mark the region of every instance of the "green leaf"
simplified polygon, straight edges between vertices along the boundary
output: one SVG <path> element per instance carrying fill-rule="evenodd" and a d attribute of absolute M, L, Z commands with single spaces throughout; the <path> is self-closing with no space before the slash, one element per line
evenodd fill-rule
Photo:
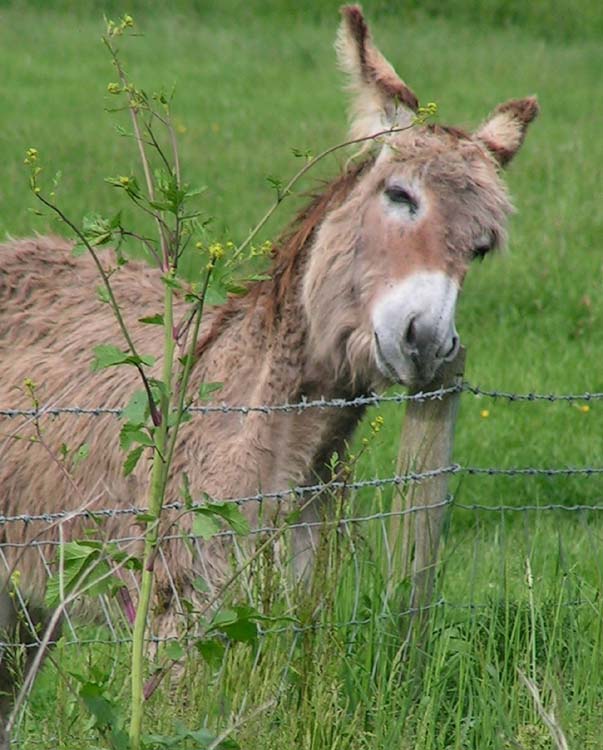
<path fill-rule="evenodd" d="M 112 574 L 111 569 L 107 561 L 101 557 L 103 549 L 102 543 L 97 541 L 83 541 L 69 542 L 61 546 L 57 552 L 57 560 L 62 567 L 60 573 L 51 576 L 48 580 L 45 599 L 47 606 L 53 608 L 59 604 L 62 595 L 66 596 L 85 587 L 87 595 L 96 596 L 102 594 L 113 594 L 125 585 L 123 581 Z"/>
<path fill-rule="evenodd" d="M 139 424 L 125 423 L 120 430 L 119 441 L 121 449 L 125 451 L 131 447 L 133 443 L 138 443 L 143 446 L 152 447 L 154 443 L 151 437 L 145 432 L 141 430 Z"/>
<path fill-rule="evenodd" d="M 152 366 L 155 362 L 155 357 L 149 355 L 145 356 L 135 356 L 121 350 L 116 346 L 108 344 L 94 346 L 93 352 L 95 358 L 92 365 L 92 370 L 97 371 L 108 367 L 121 365 L 123 364 Z"/>
<path fill-rule="evenodd" d="M 130 750 L 131 747 L 128 733 L 122 728 L 111 727 L 110 734 L 111 750 Z"/>
<path fill-rule="evenodd" d="M 104 233 L 100 233 L 94 236 L 89 238 L 88 241 L 91 247 L 95 247 L 109 243 L 112 237 L 111 232 L 106 232 Z"/>
<path fill-rule="evenodd" d="M 141 197 L 141 192 L 136 177 L 132 176 L 124 177 L 126 176 L 121 176 L 117 177 L 109 177 L 104 180 L 109 184 L 120 189 L 123 189 L 130 197 L 139 198 Z"/>
<path fill-rule="evenodd" d="M 127 354 L 114 345 L 105 344 L 96 346 L 93 350 L 95 358 L 92 368 L 94 372 L 107 367 L 123 364 L 127 358 Z"/>
<path fill-rule="evenodd" d="M 228 293 L 229 291 L 226 285 L 219 280 L 214 283 L 210 282 L 210 283 L 206 291 L 204 300 L 207 305 L 211 306 L 220 305 L 226 302 L 228 298 Z"/>
<path fill-rule="evenodd" d="M 192 530 L 193 534 L 206 540 L 210 539 L 221 530 L 221 524 L 212 514 L 212 513 L 203 509 L 195 509 L 195 513 L 192 524 Z"/>
<path fill-rule="evenodd" d="M 250 527 L 249 523 L 237 505 L 231 502 L 224 502 L 220 503 L 210 502 L 203 505 L 196 506 L 192 509 L 195 515 L 193 522 L 193 533 L 194 533 L 206 539 L 211 537 L 205 536 L 213 529 L 211 536 L 218 532 L 221 527 L 213 517 L 217 516 L 225 520 L 235 533 L 243 535 L 249 533 Z M 200 518 L 204 520 L 196 520 Z"/>
<path fill-rule="evenodd" d="M 249 619 L 245 618 L 239 618 L 233 623 L 222 628 L 223 632 L 232 640 L 245 643 L 251 643 L 257 640 L 258 632 L 258 627 L 256 623 Z"/>
<path fill-rule="evenodd" d="M 244 535 L 249 533 L 250 527 L 249 522 L 235 503 L 229 502 L 212 503 L 202 507 L 209 508 L 213 512 L 225 519 L 232 529 L 238 534 Z"/>
<path fill-rule="evenodd" d="M 138 322 L 145 324 L 157 325 L 164 326 L 164 318 L 162 314 L 155 314 L 155 315 L 143 317 L 138 319 Z"/>
<path fill-rule="evenodd" d="M 121 210 L 116 214 L 115 214 L 109 222 L 109 225 L 110 229 L 117 229 L 121 226 L 122 216 L 122 212 Z"/>
<path fill-rule="evenodd" d="M 267 176 L 266 181 L 276 190 L 279 195 L 282 189 L 283 185 L 282 180 L 276 177 L 272 176 Z"/>
<path fill-rule="evenodd" d="M 208 400 L 211 394 L 223 388 L 224 383 L 218 382 L 210 382 L 206 383 L 201 383 L 199 389 L 199 398 L 202 400 Z"/>
<path fill-rule="evenodd" d="M 144 450 L 145 446 L 140 445 L 129 453 L 126 458 L 123 465 L 123 475 L 126 476 L 130 475 L 136 466 Z"/>
<path fill-rule="evenodd" d="M 87 683 L 83 684 L 79 692 L 80 697 L 88 709 L 95 719 L 96 726 L 102 728 L 114 726 L 118 722 L 115 707 L 111 701 L 104 695 L 100 686 L 94 683 Z"/>
<path fill-rule="evenodd" d="M 197 592 L 205 594 L 210 591 L 208 584 L 204 578 L 198 575 L 192 582 L 192 586 Z"/>
<path fill-rule="evenodd" d="M 72 257 L 80 257 L 87 253 L 88 249 L 86 245 L 83 242 L 80 241 L 76 242 L 71 251 Z"/>
<path fill-rule="evenodd" d="M 223 633 L 232 640 L 249 643 L 257 640 L 258 628 L 255 620 L 262 618 L 252 607 L 237 607 L 233 610 L 222 610 L 217 613 L 210 624 L 208 631 L 216 630 Z"/>
<path fill-rule="evenodd" d="M 95 213 L 84 216 L 82 223 L 82 233 L 91 247 L 97 247 L 108 244 L 112 240 L 113 229 L 112 222 L 100 215 Z"/>
<path fill-rule="evenodd" d="M 232 295 L 239 296 L 244 295 L 248 290 L 244 284 L 232 282 L 227 283 L 227 292 Z"/>
<path fill-rule="evenodd" d="M 225 645 L 215 638 L 199 640 L 195 645 L 199 653 L 208 665 L 214 670 L 218 669 L 222 666 L 225 650 Z"/>
<path fill-rule="evenodd" d="M 158 402 L 163 398 L 169 400 L 171 394 L 169 390 L 166 386 L 163 381 L 153 378 L 149 378 L 149 384 L 154 398 Z"/>
<path fill-rule="evenodd" d="M 96 290 L 97 294 L 97 298 L 103 303 L 106 304 L 110 304 L 110 298 L 109 293 L 105 285 L 103 284 L 98 286 Z"/>
<path fill-rule="evenodd" d="M 141 355 L 139 356 L 131 356 L 127 357 L 126 363 L 136 365 L 141 364 L 146 366 L 151 367 L 155 364 L 157 358 L 152 355 Z"/>
<path fill-rule="evenodd" d="M 168 416 L 168 426 L 171 427 L 178 423 L 183 424 L 192 420 L 192 416 L 189 411 L 184 411 L 179 418 L 177 411 L 172 411 Z"/>
<path fill-rule="evenodd" d="M 247 277 L 247 281 L 267 281 L 272 279 L 271 275 L 267 274 L 254 274 Z"/>
<path fill-rule="evenodd" d="M 165 652 L 167 657 L 175 661 L 179 660 L 185 655 L 185 651 L 182 645 L 177 641 L 171 641 L 166 645 Z"/>
<path fill-rule="evenodd" d="M 187 188 L 185 194 L 185 198 L 190 198 L 195 197 L 202 194 L 207 191 L 207 186 L 202 186 L 195 188 Z"/>
<path fill-rule="evenodd" d="M 306 150 L 299 149 L 295 147 L 292 147 L 291 150 L 294 157 L 299 158 L 303 158 L 308 161 L 312 159 L 312 153 L 310 149 L 304 149 Z"/>
<path fill-rule="evenodd" d="M 211 622 L 209 629 L 212 630 L 220 630 L 225 626 L 233 624 L 238 618 L 237 612 L 229 609 L 222 609 L 216 613 Z"/>
<path fill-rule="evenodd" d="M 132 425 L 144 425 L 149 415 L 149 405 L 147 393 L 143 388 L 135 392 L 131 397 L 127 405 L 122 411 L 120 418 L 125 420 Z"/>
<path fill-rule="evenodd" d="M 82 443 L 73 456 L 73 462 L 74 466 L 78 464 L 89 456 L 90 450 L 88 443 Z"/>

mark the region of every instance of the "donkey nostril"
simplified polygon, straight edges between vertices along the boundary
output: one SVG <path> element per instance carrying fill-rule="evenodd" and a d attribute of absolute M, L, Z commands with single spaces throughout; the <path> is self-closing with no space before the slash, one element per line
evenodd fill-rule
<path fill-rule="evenodd" d="M 417 344 L 416 318 L 412 317 L 407 327 L 404 338 L 404 342 L 409 349 L 415 349 Z"/>
<path fill-rule="evenodd" d="M 436 355 L 440 358 L 444 360 L 449 360 L 453 359 L 459 349 L 460 341 L 458 335 L 453 335 L 451 344 L 446 352 L 443 345 L 438 351 Z"/>

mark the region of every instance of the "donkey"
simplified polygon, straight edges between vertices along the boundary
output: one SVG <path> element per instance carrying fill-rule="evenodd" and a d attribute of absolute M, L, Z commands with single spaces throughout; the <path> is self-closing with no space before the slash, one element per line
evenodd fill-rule
<path fill-rule="evenodd" d="M 347 75 L 352 98 L 350 138 L 365 139 L 366 149 L 308 203 L 275 246 L 269 278 L 251 284 L 246 293 L 206 312 L 191 380 L 191 393 L 203 382 L 222 381 L 219 399 L 228 405 L 273 405 L 323 397 L 354 397 L 397 383 L 412 387 L 430 381 L 442 363 L 455 357 L 460 343 L 454 321 L 457 298 L 470 263 L 504 243 L 506 219 L 513 208 L 499 172 L 516 154 L 539 107 L 533 97 L 504 102 L 475 132 L 417 122 L 418 99 L 374 45 L 359 6 L 345 6 L 336 42 L 339 65 Z M 37 382 L 39 398 L 48 405 L 122 406 L 138 385 L 136 374 L 123 368 L 91 373 L 91 344 L 120 340 L 111 312 L 90 293 L 97 281 L 95 269 L 86 257 L 73 258 L 71 242 L 55 237 L 38 237 L 0 245 L 0 405 L 29 407 L 20 387 L 26 377 Z M 362 415 L 356 407 L 293 412 L 205 413 L 183 426 L 174 464 L 169 500 L 178 500 L 179 480 L 186 472 L 193 493 L 225 498 L 286 490 L 292 485 L 315 484 L 333 450 L 341 450 Z M 144 507 L 148 470 L 142 463 L 128 479 L 122 476 L 123 455 L 117 444 L 118 423 L 113 418 L 62 418 L 45 425 L 45 444 L 13 439 L 28 426 L 6 422 L 0 447 L 0 511 L 4 517 L 78 509 Z M 157 273 L 131 261 L 113 277 L 113 287 L 140 352 L 158 354 L 159 345 L 152 327 L 135 324 L 140 316 L 153 314 L 163 286 Z M 57 538 L 57 524 L 5 522 L 0 525 L 0 553 L 7 570 L 18 551 L 21 579 L 34 592 L 43 590 L 46 573 L 39 560 Z M 178 592 L 190 592 L 192 580 L 200 574 L 213 585 L 225 576 L 229 554 L 222 543 L 166 546 L 164 553 Z M 89 443 L 91 458 L 79 465 L 71 483 L 47 454 L 75 441 Z M 300 574 L 310 563 L 314 532 L 305 529 L 293 542 L 295 563 Z M 107 519 L 105 532 L 110 539 L 140 531 L 126 514 Z M 174 587 L 158 583 L 165 611 L 173 609 Z M 303 522 L 321 518 L 316 502 L 303 508 Z M 62 526 L 63 539 L 77 533 L 78 524 L 70 520 Z M 35 535 L 36 548 L 22 549 Z"/>

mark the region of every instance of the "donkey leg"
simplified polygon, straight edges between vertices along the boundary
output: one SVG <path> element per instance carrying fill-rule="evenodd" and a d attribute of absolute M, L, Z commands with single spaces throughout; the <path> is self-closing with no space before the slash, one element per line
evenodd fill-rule
<path fill-rule="evenodd" d="M 331 514 L 329 498 L 325 498 L 320 495 L 302 509 L 299 521 L 294 525 L 292 537 L 292 547 L 293 567 L 295 580 L 306 584 L 310 582 L 321 540 L 321 536 L 324 532 L 324 522 L 329 520 Z"/>

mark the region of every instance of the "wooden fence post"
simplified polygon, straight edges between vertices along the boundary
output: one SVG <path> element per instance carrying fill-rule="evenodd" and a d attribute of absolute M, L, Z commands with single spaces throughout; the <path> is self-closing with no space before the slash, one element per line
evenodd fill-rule
<path fill-rule="evenodd" d="M 420 510 L 396 517 L 403 522 L 394 523 L 392 540 L 395 548 L 402 557 L 401 575 L 403 580 L 410 577 L 411 584 L 410 609 L 421 611 L 431 603 L 439 544 L 448 493 L 449 474 L 443 474 L 402 486 L 395 496 L 392 511 L 434 507 L 430 510 Z M 408 402 L 401 437 L 398 459 L 398 473 L 424 472 L 451 465 L 455 424 L 460 398 L 460 390 L 433 400 Z M 465 349 L 461 348 L 456 358 L 443 366 L 431 382 L 420 390 L 427 392 L 462 384 L 466 354 Z"/>

